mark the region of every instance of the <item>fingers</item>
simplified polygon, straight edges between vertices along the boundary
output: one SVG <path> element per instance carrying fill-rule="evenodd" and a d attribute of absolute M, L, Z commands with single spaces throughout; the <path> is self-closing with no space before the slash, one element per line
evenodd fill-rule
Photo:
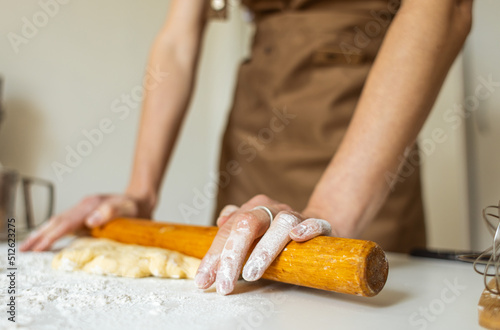
<path fill-rule="evenodd" d="M 244 279 L 248 281 L 254 281 L 259 279 L 283 249 L 292 239 L 301 242 L 306 241 L 320 235 L 331 235 L 332 230 L 330 225 L 327 221 L 319 219 L 310 219 L 304 220 L 301 214 L 291 211 L 282 211 L 277 215 L 270 228 L 257 245 L 246 263 L 242 274 Z"/>
<path fill-rule="evenodd" d="M 216 281 L 216 288 L 218 293 L 225 295 L 232 292 L 240 274 L 246 256 L 254 240 L 262 235 L 269 226 L 269 216 L 265 211 L 259 210 L 254 210 L 236 215 L 235 221 L 231 232 L 226 242 L 222 251 L 217 272 Z"/>
<path fill-rule="evenodd" d="M 26 251 L 30 250 L 37 251 L 43 251 L 48 249 L 56 240 L 65 235 L 82 227 L 83 221 L 93 209 L 97 207 L 101 201 L 101 197 L 94 196 L 86 198 L 73 208 L 59 215 L 53 217 L 46 223 L 32 233 L 20 247 L 21 251 Z"/>
<path fill-rule="evenodd" d="M 210 287 L 215 281 L 218 266 L 220 258 L 220 254 L 224 247 L 226 241 L 229 236 L 231 230 L 231 226 L 222 226 L 218 231 L 216 237 L 215 237 L 209 250 L 202 260 L 195 276 L 194 282 L 197 287 L 201 289 L 206 289 Z"/>
<path fill-rule="evenodd" d="M 61 237 L 82 228 L 84 223 L 89 227 L 94 227 L 99 226 L 116 217 L 121 216 L 135 216 L 138 212 L 138 208 L 137 204 L 133 199 L 126 196 L 108 196 L 103 195 L 99 196 L 92 196 L 86 198 L 75 207 L 63 213 L 52 218 L 44 225 L 33 233 L 21 246 L 21 251 L 33 250 L 34 251 L 41 251 L 49 249 L 52 244 Z"/>
<path fill-rule="evenodd" d="M 208 289 L 215 281 L 220 258 L 220 254 L 229 235 L 231 228 L 228 226 L 224 226 L 231 217 L 231 216 L 240 208 L 234 205 L 227 205 L 222 210 L 217 220 L 217 226 L 220 228 L 209 250 L 202 260 L 195 276 L 195 285 L 201 289 Z"/>
<path fill-rule="evenodd" d="M 233 291 L 242 269 L 247 254 L 253 242 L 265 233 L 269 227 L 270 221 L 268 212 L 262 209 L 253 209 L 257 206 L 264 206 L 268 207 L 273 215 L 282 210 L 292 211 L 288 205 L 278 203 L 264 195 L 257 195 L 239 208 L 233 205 L 229 205 L 224 208 L 217 220 L 217 224 L 220 228 L 214 240 L 210 249 L 205 256 L 202 261 L 195 277 L 195 284 L 202 289 L 206 289 L 215 283 L 217 292 L 224 295 L 228 294 Z M 283 235 L 283 240 L 290 240 L 288 234 L 294 225 L 289 225 Z"/>
<path fill-rule="evenodd" d="M 233 291 L 236 282 L 241 272 L 241 269 L 249 249 L 254 240 L 265 232 L 269 225 L 269 216 L 264 210 L 252 210 L 244 212 L 236 212 L 229 216 L 230 220 L 226 220 L 218 232 L 213 242 L 211 247 L 203 259 L 195 277 L 195 283 L 200 289 L 205 289 L 215 283 L 217 292 L 224 295 Z"/>
<path fill-rule="evenodd" d="M 50 226 L 50 222 L 43 224 L 38 230 L 33 231 L 23 243 L 21 244 L 20 249 L 22 252 L 30 250 L 43 238 L 48 229 L 46 228 Z"/>
<path fill-rule="evenodd" d="M 106 223 L 112 219 L 119 216 L 135 216 L 138 212 L 137 204 L 132 200 L 124 196 L 117 196 L 110 198 L 103 203 L 93 212 L 86 218 L 85 223 L 90 228 L 96 227 L 102 225 Z"/>
<path fill-rule="evenodd" d="M 216 223 L 218 227 L 222 227 L 230 218 L 235 212 L 239 210 L 239 207 L 235 205 L 226 205 L 221 211 L 218 218 L 217 219 Z"/>
<path fill-rule="evenodd" d="M 71 229 L 68 223 L 63 223 L 59 221 L 51 223 L 41 231 L 36 242 L 32 247 L 31 250 L 39 252 L 39 251 L 43 251 L 47 250 L 51 247 L 53 243 L 63 236 L 71 232 Z"/>
<path fill-rule="evenodd" d="M 321 219 L 317 219 L 311 218 L 304 221 L 292 229 L 289 234 L 290 238 L 298 242 L 303 242 L 311 239 L 318 236 L 322 235 L 327 236 L 331 236 L 332 230 L 330 223 Z"/>
<path fill-rule="evenodd" d="M 246 263 L 242 274 L 244 279 L 248 281 L 254 281 L 258 279 L 263 275 L 265 271 L 291 239 L 289 235 L 290 231 L 302 221 L 303 217 L 298 213 L 291 211 L 283 211 L 278 214 L 268 230 L 257 245 Z"/>

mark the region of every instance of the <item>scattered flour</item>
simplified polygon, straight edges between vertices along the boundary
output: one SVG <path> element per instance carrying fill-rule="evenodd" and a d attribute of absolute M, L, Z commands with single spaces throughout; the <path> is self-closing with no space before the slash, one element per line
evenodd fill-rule
<path fill-rule="evenodd" d="M 8 322 L 5 317 L 0 318 L 0 329 L 161 329 L 236 329 L 243 318 L 268 299 L 262 295 L 262 290 L 267 291 L 273 284 L 269 282 L 246 283 L 240 280 L 232 296 L 219 296 L 213 287 L 206 291 L 196 289 L 192 280 L 161 279 L 152 277 L 135 279 L 96 275 L 79 272 L 70 273 L 51 269 L 51 263 L 55 253 L 51 252 L 37 253 L 17 253 L 17 308 L 16 323 Z M 3 275 L 7 270 L 5 248 L 0 251 L 0 270 Z M 0 286 L 4 289 L 7 285 L 7 276 L 0 276 Z M 8 296 L 2 291 L 0 302 L 3 306 L 7 302 Z M 66 268 L 70 269 L 72 265 L 68 264 Z"/>

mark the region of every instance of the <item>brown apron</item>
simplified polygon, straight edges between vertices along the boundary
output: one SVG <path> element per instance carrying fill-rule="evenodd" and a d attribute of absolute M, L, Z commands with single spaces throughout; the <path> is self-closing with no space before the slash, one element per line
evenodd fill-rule
<path fill-rule="evenodd" d="M 393 15 L 389 15 L 394 0 L 280 0 L 249 0 L 244 2 L 254 14 L 256 29 L 249 59 L 241 63 L 232 107 L 223 139 L 220 161 L 220 179 L 216 215 L 227 204 L 241 205 L 257 194 L 265 194 L 300 211 L 304 209 L 316 184 L 335 153 L 347 129 L 367 76 Z M 396 185 L 377 217 L 359 237 L 375 241 L 388 251 L 407 252 L 413 247 L 424 246 L 426 242 L 419 169 L 416 168 L 411 175 Z"/>

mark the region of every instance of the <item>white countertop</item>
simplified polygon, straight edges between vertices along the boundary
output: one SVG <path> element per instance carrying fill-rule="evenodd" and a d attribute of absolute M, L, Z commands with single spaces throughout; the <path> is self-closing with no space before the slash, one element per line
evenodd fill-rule
<path fill-rule="evenodd" d="M 385 329 L 479 329 L 477 322 L 477 304 L 483 288 L 482 277 L 474 272 L 471 264 L 452 261 L 424 259 L 389 253 L 390 272 L 386 286 L 378 296 L 371 298 L 352 296 L 300 287 L 268 281 L 259 281 L 255 283 L 240 281 L 234 294 L 225 297 L 217 294 L 213 288 L 205 292 L 196 289 L 191 280 L 160 279 L 156 278 L 133 279 L 55 271 L 50 266 L 54 252 L 39 253 L 18 253 L 17 295 L 17 324 L 8 323 L 4 309 L 0 314 L 0 328 L 47 329 Z M 0 303 L 3 307 L 7 301 L 6 247 L 3 243 L 0 253 L 0 260 L 2 296 Z"/>

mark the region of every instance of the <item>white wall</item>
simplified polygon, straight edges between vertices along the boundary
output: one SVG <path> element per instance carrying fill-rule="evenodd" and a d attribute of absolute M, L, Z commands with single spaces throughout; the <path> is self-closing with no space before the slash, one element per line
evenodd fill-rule
<path fill-rule="evenodd" d="M 437 151 L 424 159 L 424 186 L 430 245 L 436 247 L 481 250 L 491 245 L 492 239 L 482 219 L 482 209 L 489 205 L 497 205 L 500 198 L 500 152 L 498 152 L 500 143 L 500 47 L 498 14 L 500 10 L 500 2 L 495 0 L 475 0 L 474 5 L 473 18 L 473 27 L 465 46 L 463 59 L 458 60 L 448 77 L 444 88 L 430 118 L 421 134 L 421 138 L 429 137 L 432 129 L 442 127 L 451 138 L 437 147 Z M 486 87 L 483 82 L 491 79 L 493 83 Z"/>
<path fill-rule="evenodd" d="M 110 0 L 106 1 L 66 1 L 47 22 L 39 21 L 43 27 L 15 52 L 7 36 L 12 32 L 22 36 L 23 19 L 33 22 L 33 15 L 43 19 L 41 3 L 53 3 L 53 0 L 26 0 L 21 2 L 0 0 L 0 73 L 5 79 L 5 98 L 6 117 L 0 129 L 0 160 L 4 165 L 18 170 L 25 174 L 46 178 L 56 182 L 57 196 L 56 211 L 60 212 L 70 207 L 86 195 L 101 192 L 120 192 L 125 188 L 131 167 L 132 153 L 138 125 L 139 105 L 131 108 L 130 114 L 124 121 L 111 111 L 111 104 L 123 94 L 130 94 L 134 87 L 140 87 L 150 45 L 166 14 L 169 1 L 151 0 L 143 2 Z M 212 212 L 212 205 L 202 209 L 199 215 L 189 219 L 182 219 L 177 206 L 181 203 L 192 204 L 194 187 L 202 189 L 217 161 L 219 139 L 229 105 L 236 65 L 242 55 L 244 26 L 237 12 L 228 23 L 212 23 L 208 28 L 196 94 L 162 191 L 162 200 L 156 214 L 157 219 L 175 221 L 208 222 Z M 63 175 L 62 180 L 58 180 L 51 166 L 55 162 L 65 163 L 66 147 L 76 148 L 85 138 L 81 131 L 98 128 L 100 121 L 108 117 L 115 129 L 112 133 L 104 135 L 103 141 L 69 173 Z"/>
<path fill-rule="evenodd" d="M 466 249 L 470 247 L 469 238 L 467 170 L 466 161 L 466 140 L 464 124 L 456 126 L 448 120 L 449 112 L 456 107 L 454 106 L 463 102 L 463 90 L 464 86 L 463 75 L 463 60 L 461 55 L 455 62 L 449 73 L 434 107 L 419 137 L 422 165 L 422 179 L 428 238 L 428 246 L 433 248 Z"/>
<path fill-rule="evenodd" d="M 477 250 L 485 248 L 492 245 L 492 237 L 487 231 L 482 219 L 481 213 L 483 208 L 489 205 L 498 205 L 500 198 L 500 61 L 500 22 L 497 17 L 500 12 L 500 2 L 495 0 L 477 0 L 474 6 L 474 24 L 473 29 L 465 49 L 465 94 L 469 100 L 470 116 L 467 120 L 467 126 L 469 171 L 471 204 L 470 213 L 470 223 L 472 243 L 472 247 Z M 487 80 L 490 75 L 495 84 L 488 87 L 492 88 L 489 95 L 487 90 L 483 90 L 479 98 L 476 98 L 478 86 L 484 85 L 479 81 L 481 77 Z"/>

